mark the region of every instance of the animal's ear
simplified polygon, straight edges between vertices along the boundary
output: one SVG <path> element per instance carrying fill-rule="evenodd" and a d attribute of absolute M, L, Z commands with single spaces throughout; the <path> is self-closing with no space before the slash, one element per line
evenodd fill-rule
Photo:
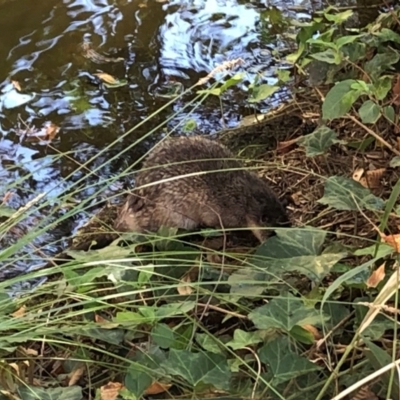
<path fill-rule="evenodd" d="M 131 211 L 136 212 L 143 208 L 144 204 L 144 200 L 142 198 L 135 194 L 129 194 L 127 199 L 128 207 Z"/>

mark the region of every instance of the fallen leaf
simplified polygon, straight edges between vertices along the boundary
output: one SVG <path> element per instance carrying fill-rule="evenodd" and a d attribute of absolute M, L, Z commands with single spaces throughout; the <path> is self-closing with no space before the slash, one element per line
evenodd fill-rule
<path fill-rule="evenodd" d="M 9 191 L 5 193 L 3 197 L 2 204 L 6 204 L 11 198 L 13 196 L 13 192 Z"/>
<path fill-rule="evenodd" d="M 184 286 L 179 286 L 178 285 L 177 290 L 180 295 L 189 295 L 193 293 L 193 289 L 189 284 L 191 283 L 191 279 L 189 274 L 188 274 L 182 278 L 181 281 L 182 282 L 188 284 Z"/>
<path fill-rule="evenodd" d="M 119 391 L 124 388 L 124 385 L 118 382 L 110 382 L 100 388 L 100 400 L 116 400 L 119 394 Z"/>
<path fill-rule="evenodd" d="M 26 307 L 25 305 L 23 306 L 19 309 L 13 313 L 11 315 L 16 318 L 19 318 L 25 315 L 26 311 Z"/>
<path fill-rule="evenodd" d="M 385 266 L 384 262 L 381 266 L 374 271 L 373 271 L 371 275 L 368 279 L 366 283 L 367 287 L 369 287 L 376 288 L 379 283 L 384 279 L 385 275 Z"/>
<path fill-rule="evenodd" d="M 148 395 L 154 395 L 166 392 L 172 385 L 170 384 L 166 384 L 162 383 L 155 381 L 157 382 L 153 382 L 153 383 L 150 387 L 146 389 L 145 394 Z"/>
<path fill-rule="evenodd" d="M 99 324 L 104 329 L 113 329 L 119 326 L 119 324 L 118 323 L 114 323 L 104 318 L 97 314 L 95 314 L 95 322 Z"/>
<path fill-rule="evenodd" d="M 22 90 L 19 82 L 14 80 L 11 81 L 11 82 L 14 87 L 17 91 L 21 91 Z"/>
<path fill-rule="evenodd" d="M 72 386 L 75 385 L 82 376 L 86 369 L 85 365 L 80 365 L 80 366 L 74 369 L 69 375 L 69 377 L 68 386 Z"/>
<path fill-rule="evenodd" d="M 19 349 L 18 350 L 23 352 L 24 355 L 33 356 L 38 356 L 38 351 L 34 349 L 30 348 L 26 348 L 21 346 L 17 348 Z"/>
<path fill-rule="evenodd" d="M 393 87 L 392 89 L 393 93 L 393 103 L 396 105 L 400 105 L 400 74 L 397 74 L 397 77 L 396 82 Z"/>
<path fill-rule="evenodd" d="M 285 154 L 287 153 L 295 147 L 295 145 L 299 138 L 295 138 L 290 140 L 278 142 L 277 146 L 277 150 L 278 154 Z"/>
<path fill-rule="evenodd" d="M 352 179 L 358 182 L 360 182 L 361 179 L 365 171 L 364 168 L 359 168 L 357 169 L 353 172 Z"/>
<path fill-rule="evenodd" d="M 50 122 L 46 124 L 38 131 L 33 130 L 29 130 L 26 134 L 26 135 L 30 140 L 51 141 L 56 137 L 60 129 L 56 124 Z"/>
<path fill-rule="evenodd" d="M 322 338 L 322 336 L 321 334 L 316 327 L 313 326 L 308 324 L 304 324 L 306 325 L 302 325 L 302 328 L 306 330 L 312 334 L 315 340 L 318 340 Z"/>
<path fill-rule="evenodd" d="M 380 233 L 380 235 L 383 241 L 394 248 L 396 252 L 400 252 L 400 234 L 396 234 L 386 235 L 382 233 Z"/>
<path fill-rule="evenodd" d="M 98 73 L 94 73 L 94 75 L 101 79 L 104 82 L 111 84 L 117 84 L 118 82 L 118 80 L 116 78 L 109 74 L 107 73 L 102 72 Z"/>
<path fill-rule="evenodd" d="M 366 172 L 366 176 L 365 177 L 367 182 L 368 188 L 373 189 L 380 188 L 381 186 L 381 179 L 385 173 L 386 172 L 386 168 L 380 168 L 378 169 L 370 170 Z"/>

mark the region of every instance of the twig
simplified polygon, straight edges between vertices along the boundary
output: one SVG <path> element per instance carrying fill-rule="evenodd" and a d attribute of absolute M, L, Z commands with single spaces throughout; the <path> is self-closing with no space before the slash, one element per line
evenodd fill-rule
<path fill-rule="evenodd" d="M 348 115 L 347 119 L 350 119 L 361 127 L 369 134 L 372 136 L 382 144 L 392 151 L 394 153 L 399 156 L 400 156 L 400 151 L 396 149 L 389 143 L 387 141 L 377 134 L 372 130 L 366 126 L 356 118 L 354 116 Z"/>

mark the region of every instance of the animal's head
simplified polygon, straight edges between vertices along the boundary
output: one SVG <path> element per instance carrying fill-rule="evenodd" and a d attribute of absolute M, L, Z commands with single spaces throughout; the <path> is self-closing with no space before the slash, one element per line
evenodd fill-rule
<path fill-rule="evenodd" d="M 124 204 L 120 210 L 117 218 L 114 224 L 114 230 L 122 232 L 130 231 L 134 231 L 139 230 L 137 220 L 135 213 L 136 213 L 143 208 L 144 204 L 143 200 L 139 197 L 134 194 L 129 194 Z"/>
<path fill-rule="evenodd" d="M 249 200 L 248 214 L 247 218 L 249 226 L 258 227 L 289 227 L 291 224 L 286 209 L 286 202 L 281 202 L 265 182 L 259 182 L 257 186 L 252 189 L 252 196 Z M 264 230 L 257 233 L 254 229 L 253 232 L 258 239 L 262 242 L 268 237 L 271 232 Z"/>

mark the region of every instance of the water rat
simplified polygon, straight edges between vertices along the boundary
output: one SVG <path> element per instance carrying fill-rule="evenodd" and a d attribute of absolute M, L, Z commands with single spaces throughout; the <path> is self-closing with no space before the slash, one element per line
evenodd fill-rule
<path fill-rule="evenodd" d="M 252 172 L 243 169 L 242 163 L 222 144 L 201 136 L 166 139 L 154 148 L 149 154 L 136 178 L 136 190 L 129 195 L 116 220 L 114 227 L 116 231 L 155 232 L 162 226 L 182 228 L 188 230 L 204 227 L 220 229 L 227 228 L 249 228 L 261 243 L 269 236 L 268 231 L 257 229 L 270 226 L 289 226 L 289 220 L 284 206 L 265 181 Z"/>

